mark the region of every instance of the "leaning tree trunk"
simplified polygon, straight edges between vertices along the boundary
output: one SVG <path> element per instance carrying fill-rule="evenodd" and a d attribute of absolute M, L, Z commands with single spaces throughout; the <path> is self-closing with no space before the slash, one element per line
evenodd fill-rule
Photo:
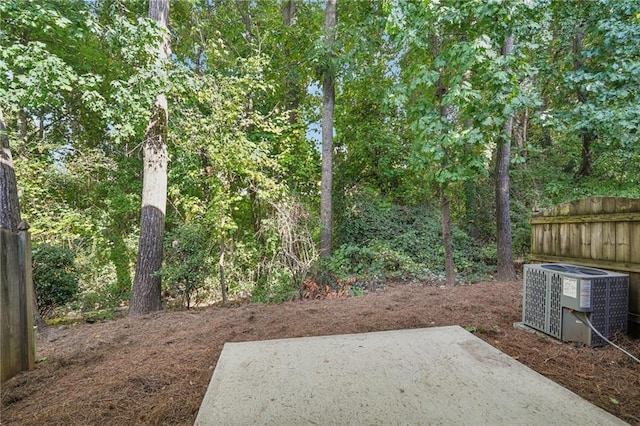
<path fill-rule="evenodd" d="M 506 120 L 503 131 L 503 140 L 498 143 L 496 155 L 496 169 L 495 186 L 496 208 L 497 242 L 497 257 L 498 267 L 496 279 L 503 281 L 511 281 L 515 280 L 516 276 L 513 260 L 511 227 L 510 214 L 510 200 L 509 196 L 510 188 L 509 171 L 511 144 L 513 133 L 513 116 L 509 116 Z M 503 55 L 509 55 L 513 49 L 514 40 L 512 36 L 508 36 L 503 47 Z"/>
<path fill-rule="evenodd" d="M 138 315 L 162 309 L 161 296 L 161 279 L 159 272 L 162 266 L 164 228 L 167 193 L 167 165 L 168 161 L 167 142 L 168 110 L 167 97 L 163 94 L 159 94 L 152 108 L 152 114 L 145 133 L 145 138 L 143 142 L 143 186 L 140 236 L 136 269 L 129 310 L 129 315 Z M 149 17 L 165 28 L 167 27 L 169 8 L 169 0 L 150 0 L 149 7 Z M 169 39 L 167 33 L 159 47 L 159 60 L 166 59 L 169 55 Z"/>
<path fill-rule="evenodd" d="M 6 128 L 2 109 L 0 106 L 0 145 L 1 149 L 0 156 L 0 228 L 6 229 L 14 232 L 18 232 L 18 226 L 21 220 L 19 201 L 15 171 Z"/>
<path fill-rule="evenodd" d="M 326 258 L 330 257 L 332 253 L 332 235 L 333 231 L 332 220 L 332 190 L 333 148 L 333 120 L 335 101 L 335 93 L 333 69 L 326 69 L 323 74 L 323 103 L 322 126 L 322 160 L 321 183 L 321 221 L 320 244 L 320 253 L 321 257 Z M 330 46 L 335 40 L 335 29 L 337 21 L 337 0 L 328 0 L 326 5 L 324 29 L 326 37 L 326 41 Z"/>

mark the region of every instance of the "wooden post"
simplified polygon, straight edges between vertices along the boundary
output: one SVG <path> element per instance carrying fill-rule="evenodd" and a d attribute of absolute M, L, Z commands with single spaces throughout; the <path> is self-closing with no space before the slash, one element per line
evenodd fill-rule
<path fill-rule="evenodd" d="M 5 381 L 21 371 L 30 369 L 35 366 L 35 344 L 33 324 L 33 299 L 34 295 L 32 277 L 31 243 L 27 223 L 20 223 L 18 234 L 5 229 L 0 229 L 0 341 L 0 380 Z"/>
<path fill-rule="evenodd" d="M 20 223 L 18 230 L 18 256 L 20 275 L 21 310 L 22 332 L 21 344 L 22 370 L 28 370 L 35 367 L 35 336 L 33 323 L 34 317 L 34 292 L 32 274 L 32 255 L 30 233 L 28 232 L 29 226 L 25 221 Z"/>

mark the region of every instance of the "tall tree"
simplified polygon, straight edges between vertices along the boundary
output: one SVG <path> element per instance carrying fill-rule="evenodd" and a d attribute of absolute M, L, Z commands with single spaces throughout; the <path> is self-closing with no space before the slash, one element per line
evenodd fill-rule
<path fill-rule="evenodd" d="M 500 144 L 502 139 L 510 139 L 504 132 L 511 132 L 514 111 L 527 105 L 532 101 L 522 90 L 518 73 L 523 70 L 511 70 L 506 66 L 513 55 L 500 55 L 507 39 L 504 31 L 509 25 L 521 31 L 536 23 L 528 15 L 536 15 L 535 5 L 513 3 L 508 6 L 478 1 L 454 2 L 445 7 L 436 0 L 425 0 L 419 5 L 409 1 L 398 2 L 390 11 L 390 28 L 403 53 L 401 62 L 404 84 L 399 87 L 404 98 L 404 107 L 415 136 L 414 163 L 439 190 L 443 219 L 443 235 L 447 237 L 446 218 L 450 211 L 448 199 L 462 198 L 461 190 L 465 182 L 488 173 L 490 154 L 495 143 L 500 145 L 501 205 L 501 215 L 509 216 L 507 177 L 509 157 L 507 142 Z M 499 232 L 498 238 L 503 238 L 502 247 L 509 251 L 511 237 L 506 229 Z M 446 262 L 446 269 L 450 271 L 450 265 Z"/>
<path fill-rule="evenodd" d="M 16 178 L 12 156 L 9 144 L 9 139 L 7 133 L 2 106 L 0 106 L 0 202 L 0 228 L 16 232 L 21 219 L 19 202 Z"/>
<path fill-rule="evenodd" d="M 328 57 L 323 71 L 322 80 L 323 101 L 322 122 L 322 164 L 321 187 L 321 221 L 320 244 L 320 255 L 325 258 L 330 257 L 332 252 L 332 236 L 333 232 L 332 215 L 333 158 L 333 121 L 335 101 L 334 75 L 335 69 L 333 65 L 335 34 L 337 19 L 337 0 L 328 0 L 325 8 L 324 33 Z"/>
<path fill-rule="evenodd" d="M 545 80 L 541 81 L 547 102 L 542 117 L 555 142 L 562 145 L 562 158 L 566 171 L 573 172 L 575 178 L 587 182 L 600 182 L 612 174 L 618 175 L 621 184 L 635 180 L 634 167 L 628 167 L 630 161 L 636 161 L 638 150 L 639 111 L 637 107 L 640 94 L 637 89 L 640 56 L 636 41 L 640 33 L 640 21 L 637 14 L 637 0 L 599 0 L 584 3 L 584 7 L 576 8 L 573 3 L 559 0 L 550 3 L 552 37 L 549 43 L 550 51 L 545 55 L 536 57 L 538 66 L 545 70 Z M 607 170 L 613 163 L 615 171 Z M 549 146 L 553 151 L 558 146 Z"/>
<path fill-rule="evenodd" d="M 161 279 L 159 272 L 162 266 L 164 229 L 167 194 L 168 151 L 167 146 L 168 114 L 168 104 L 166 94 L 159 93 L 152 108 L 152 114 L 146 130 L 142 145 L 143 153 L 143 183 L 140 236 L 136 269 L 129 310 L 129 315 L 138 315 L 162 309 L 161 292 Z M 149 18 L 158 23 L 163 28 L 167 28 L 169 12 L 169 0 L 149 0 Z M 160 64 L 170 56 L 169 34 L 167 30 L 163 39 L 158 47 L 158 60 Z"/>
<path fill-rule="evenodd" d="M 498 138 L 496 154 L 495 177 L 495 182 L 497 247 L 497 279 L 504 281 L 510 281 L 515 280 L 516 276 L 513 262 L 512 241 L 510 210 L 510 197 L 509 190 L 510 186 L 509 169 L 513 131 L 513 116 L 505 117 L 503 138 Z M 514 45 L 514 36 L 508 35 L 505 40 L 502 51 L 502 55 L 506 56 L 512 53 Z"/>

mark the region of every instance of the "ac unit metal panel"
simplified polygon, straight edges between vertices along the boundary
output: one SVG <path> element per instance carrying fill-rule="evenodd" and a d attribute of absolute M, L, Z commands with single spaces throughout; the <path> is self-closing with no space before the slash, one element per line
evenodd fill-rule
<path fill-rule="evenodd" d="M 566 264 L 537 264 L 524 266 L 523 317 L 524 324 L 561 340 L 582 342 L 590 346 L 599 346 L 606 343 L 581 320 L 586 315 L 598 331 L 608 338 L 619 331 L 627 332 L 628 286 L 628 275 L 598 269 Z"/>

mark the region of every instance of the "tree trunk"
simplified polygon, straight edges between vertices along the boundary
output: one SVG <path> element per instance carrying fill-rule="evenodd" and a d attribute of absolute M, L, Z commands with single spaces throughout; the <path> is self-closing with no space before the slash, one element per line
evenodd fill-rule
<path fill-rule="evenodd" d="M 582 146 L 581 165 L 575 177 L 586 177 L 591 175 L 592 167 L 592 157 L 591 145 L 595 138 L 593 134 L 590 130 L 584 130 L 581 132 Z"/>
<path fill-rule="evenodd" d="M 222 296 L 222 305 L 226 307 L 227 301 L 227 296 L 228 290 L 225 277 L 225 254 L 226 248 L 225 244 L 224 235 L 220 238 L 220 253 L 218 265 L 219 265 L 219 275 L 220 285 Z"/>
<path fill-rule="evenodd" d="M 320 245 L 320 253 L 321 257 L 326 258 L 330 257 L 332 253 L 332 189 L 333 147 L 333 120 L 335 101 L 335 94 L 333 70 L 325 70 L 323 77 L 323 103 L 322 126 L 322 160 L 321 183 L 321 222 Z M 335 39 L 335 30 L 337 19 L 337 0 L 328 0 L 325 11 L 325 25 L 326 42 L 331 45 Z"/>
<path fill-rule="evenodd" d="M 19 201 L 15 171 L 6 127 L 2 108 L 0 106 L 0 146 L 1 150 L 0 155 L 0 228 L 6 229 L 14 232 L 18 232 L 18 226 L 21 220 Z"/>
<path fill-rule="evenodd" d="M 301 94 L 303 90 L 300 86 L 298 74 L 299 70 L 294 60 L 290 59 L 291 55 L 290 42 L 285 40 L 284 54 L 286 65 L 286 71 L 284 85 L 285 107 L 288 114 L 288 120 L 291 125 L 296 124 L 298 120 L 298 110 L 300 103 Z M 295 24 L 296 4 L 296 0 L 286 0 L 282 6 L 282 15 L 284 25 L 288 28 L 292 28 Z"/>
<path fill-rule="evenodd" d="M 591 129 L 581 129 L 579 135 L 582 141 L 582 147 L 581 164 L 579 169 L 576 174 L 576 177 L 586 177 L 591 175 L 592 155 L 591 144 L 596 138 Z M 574 59 L 573 63 L 575 72 L 580 70 L 585 66 L 581 52 L 584 39 L 586 35 L 581 29 L 577 29 L 573 41 L 572 51 Z M 576 87 L 576 92 L 579 102 L 583 104 L 587 102 L 587 97 L 580 87 Z"/>
<path fill-rule="evenodd" d="M 516 275 L 513 261 L 510 213 L 510 186 L 509 171 L 511 144 L 513 133 L 513 116 L 509 116 L 506 120 L 503 131 L 503 140 L 499 141 L 496 154 L 495 185 L 496 209 L 497 247 L 497 260 L 498 264 L 497 279 L 501 281 L 512 281 L 516 279 Z M 503 47 L 503 55 L 509 55 L 513 49 L 514 40 L 512 36 L 508 36 Z"/>
<path fill-rule="evenodd" d="M 136 270 L 129 310 L 129 315 L 137 315 L 155 311 L 162 309 L 161 296 L 161 278 L 159 274 L 162 266 L 164 228 L 167 193 L 167 165 L 168 161 L 167 142 L 168 110 L 167 97 L 163 94 L 159 94 L 152 109 L 152 114 L 145 133 L 145 138 L 143 142 L 143 186 L 140 237 Z M 149 17 L 157 22 L 163 27 L 167 27 L 169 8 L 169 0 L 150 0 L 149 9 Z M 159 59 L 167 59 L 170 51 L 168 33 L 159 47 Z"/>
<path fill-rule="evenodd" d="M 446 285 L 451 285 L 455 284 L 455 272 L 453 256 L 453 250 L 451 226 L 451 222 L 450 199 L 444 190 L 442 190 L 441 199 L 442 228 L 445 257 Z"/>
<path fill-rule="evenodd" d="M 441 198 L 441 222 L 445 260 L 446 284 L 451 285 L 455 284 L 455 268 L 453 256 L 453 248 L 451 226 L 450 198 L 447 192 L 448 183 L 440 183 L 438 188 Z M 443 99 L 447 91 L 441 71 L 439 77 L 437 84 L 435 96 L 439 104 L 439 111 L 440 117 L 447 121 L 452 126 L 458 119 L 456 111 L 450 106 L 443 104 Z M 440 40 L 435 36 L 432 41 L 434 52 L 435 57 L 440 48 Z M 443 147 L 445 154 L 441 166 L 443 170 L 447 168 L 448 158 L 447 148 Z"/>
<path fill-rule="evenodd" d="M 541 126 L 541 131 L 542 133 L 540 142 L 540 146 L 545 149 L 546 149 L 552 146 L 553 139 L 551 135 L 550 126 Z M 546 113 L 550 110 L 549 106 L 551 103 L 547 96 L 543 94 L 542 97 L 542 106 L 541 110 Z"/>
<path fill-rule="evenodd" d="M 245 30 L 244 37 L 248 45 L 251 45 L 252 41 L 251 19 L 250 10 L 251 6 L 251 2 L 246 2 L 242 0 L 235 0 L 236 7 L 240 14 L 242 19 Z M 246 6 L 246 12 L 244 7 Z"/>
<path fill-rule="evenodd" d="M 252 28 L 251 9 L 252 5 L 251 2 L 247 2 L 242 0 L 236 0 L 236 7 L 241 16 L 244 27 L 244 38 L 248 46 L 253 50 L 253 37 Z M 251 118 L 254 108 L 254 101 L 253 92 L 249 90 L 245 107 L 244 118 L 247 119 L 250 124 L 246 128 L 248 133 L 252 133 L 254 126 Z"/>

